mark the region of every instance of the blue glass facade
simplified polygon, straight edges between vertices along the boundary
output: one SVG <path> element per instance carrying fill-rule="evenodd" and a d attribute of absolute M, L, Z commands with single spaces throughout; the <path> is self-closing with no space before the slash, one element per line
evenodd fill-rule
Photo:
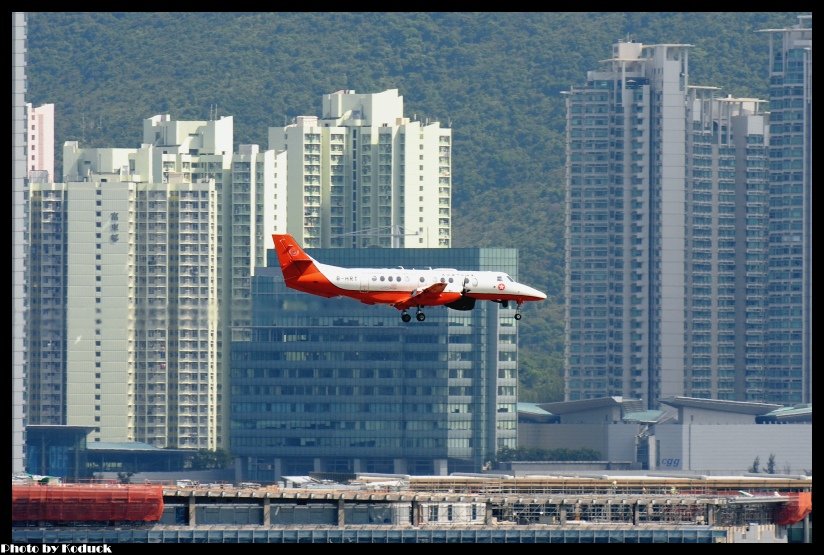
<path fill-rule="evenodd" d="M 517 330 L 513 307 L 505 309 L 494 303 L 479 302 L 473 311 L 456 311 L 441 307 L 428 307 L 426 321 L 403 323 L 394 308 L 362 304 L 350 299 L 326 299 L 286 288 L 272 250 L 268 253 L 268 268 L 259 268 L 252 282 L 253 319 L 248 341 L 232 342 L 231 385 L 231 454 L 241 458 L 244 478 L 268 482 L 280 476 L 313 472 L 392 472 L 424 474 L 479 470 L 500 447 L 516 447 Z M 308 254 L 327 264 L 351 267 L 442 267 L 476 270 L 500 270 L 516 276 L 518 252 L 513 249 L 333 249 L 307 249 Z"/>

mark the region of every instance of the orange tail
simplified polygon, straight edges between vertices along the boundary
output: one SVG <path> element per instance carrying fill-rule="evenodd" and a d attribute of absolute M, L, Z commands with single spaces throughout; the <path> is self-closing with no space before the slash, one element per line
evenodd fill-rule
<path fill-rule="evenodd" d="M 288 283 L 311 270 L 317 272 L 313 259 L 306 254 L 294 238 L 288 234 L 273 234 L 274 244 L 285 281 Z"/>

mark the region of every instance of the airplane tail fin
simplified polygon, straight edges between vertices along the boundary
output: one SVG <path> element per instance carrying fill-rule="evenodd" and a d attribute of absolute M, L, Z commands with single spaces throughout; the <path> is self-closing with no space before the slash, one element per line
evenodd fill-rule
<path fill-rule="evenodd" d="M 317 271 L 312 258 L 305 252 L 291 235 L 287 234 L 273 234 L 274 244 L 284 279 L 287 283 L 298 278 L 309 271 Z"/>

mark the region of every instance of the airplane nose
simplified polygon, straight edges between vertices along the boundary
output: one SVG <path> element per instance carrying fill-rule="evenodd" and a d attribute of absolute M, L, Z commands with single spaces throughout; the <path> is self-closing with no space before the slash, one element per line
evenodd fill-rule
<path fill-rule="evenodd" d="M 546 294 L 534 288 L 524 285 L 522 287 L 522 294 L 525 296 L 531 297 L 535 300 L 543 300 L 547 298 Z"/>

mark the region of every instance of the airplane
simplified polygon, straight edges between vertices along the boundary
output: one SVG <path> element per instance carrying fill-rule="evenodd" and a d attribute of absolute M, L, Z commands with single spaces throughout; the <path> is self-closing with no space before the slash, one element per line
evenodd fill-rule
<path fill-rule="evenodd" d="M 546 294 L 536 289 L 517 282 L 504 272 L 486 271 L 465 271 L 444 268 L 408 269 L 400 267 L 392 269 L 348 268 L 324 264 L 310 257 L 290 234 L 273 234 L 274 243 L 282 273 L 287 287 L 300 291 L 324 297 L 349 297 L 367 304 L 387 304 L 401 311 L 401 320 L 408 323 L 411 319 L 408 309 L 415 307 L 417 321 L 425 321 L 424 307 L 444 305 L 451 309 L 464 311 L 474 309 L 477 299 L 500 303 L 506 309 L 511 301 L 515 303 L 517 308 L 514 319 L 521 320 L 521 305 L 527 301 L 538 301 L 546 299 Z"/>

